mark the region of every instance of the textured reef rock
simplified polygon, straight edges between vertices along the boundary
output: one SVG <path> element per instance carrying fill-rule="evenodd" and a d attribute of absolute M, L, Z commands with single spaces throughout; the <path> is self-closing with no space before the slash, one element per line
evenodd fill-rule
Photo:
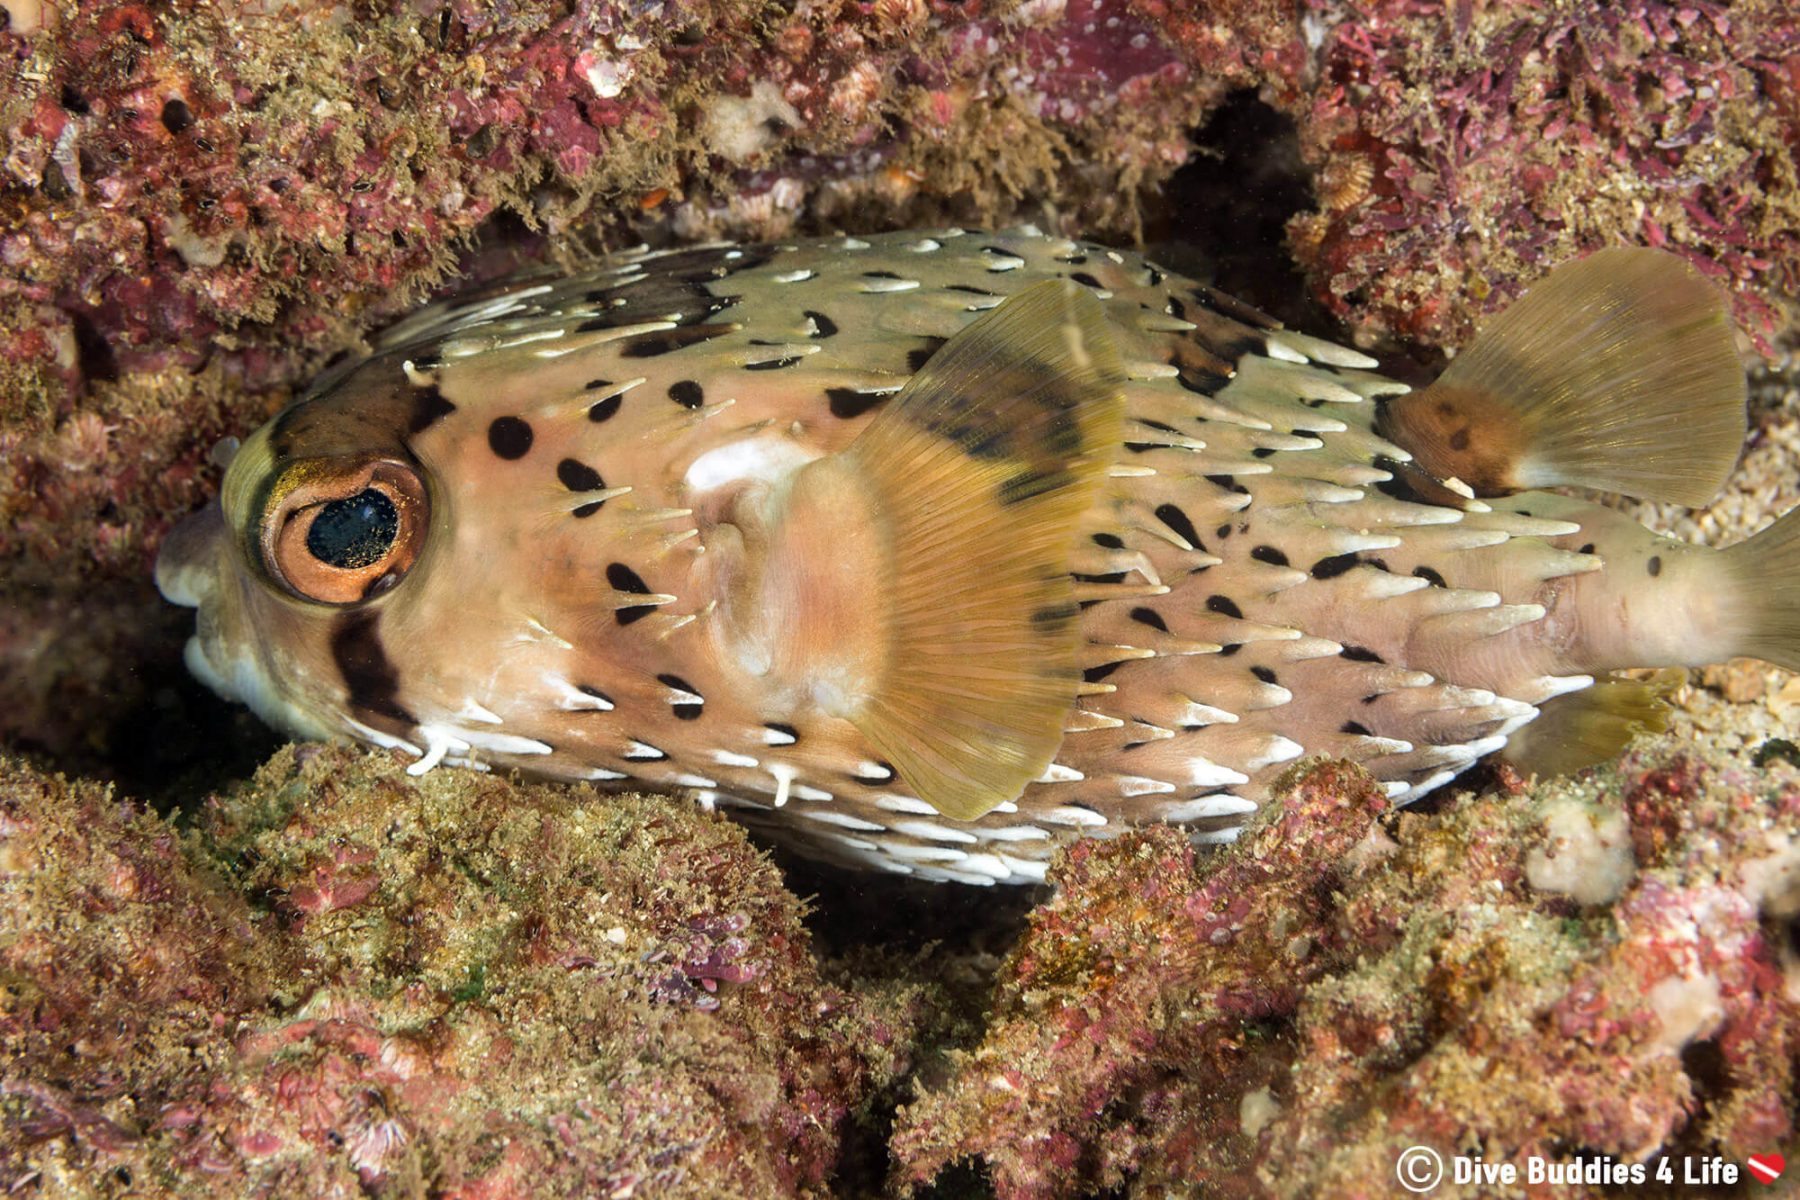
<path fill-rule="evenodd" d="M 1364 340 L 1451 347 L 1560 259 L 1608 243 L 1668 245 L 1720 281 L 1751 334 L 1778 342 L 1800 281 L 1800 21 L 1782 0 L 1513 4 L 1492 0 L 788 0 L 193 4 L 0 0 L 0 742 L 182 809 L 180 826 L 14 761 L 0 767 L 0 1191 L 23 1195 L 828 1194 L 856 1170 L 914 1190 L 971 1161 L 1007 1196 L 1062 1196 L 1119 1186 L 1136 1195 L 1337 1196 L 1344 1180 L 1388 1180 L 1406 1144 L 1502 1156 L 1764 1151 L 1794 1141 L 1800 776 L 1753 746 L 1794 730 L 1800 686 L 1759 666 L 1706 672 L 1692 758 L 1638 757 L 1582 782 L 1443 799 L 1435 812 L 1393 813 L 1351 772 L 1315 771 L 1231 851 L 1200 855 L 1166 830 L 1074 848 L 998 981 L 987 1022 L 954 1026 L 936 958 L 904 969 L 878 949 L 823 969 L 781 881 L 732 828 L 673 804 L 444 773 L 413 781 L 385 758 L 299 747 L 203 805 L 210 783 L 248 775 L 263 736 L 183 683 L 178 650 L 191 616 L 161 607 L 146 579 L 161 534 L 216 489 L 215 441 L 253 429 L 335 355 L 433 289 L 534 261 L 579 262 L 621 242 L 1030 219 L 1101 239 L 1181 233 L 1169 183 L 1226 97 L 1251 94 L 1290 123 L 1310 196 L 1286 227 L 1310 294 Z M 1779 413 L 1761 412 L 1743 487 L 1706 513 L 1658 516 L 1688 537 L 1739 537 L 1791 500 L 1800 426 L 1792 391 Z M 874 1148 L 898 1093 L 890 1163 Z M 912 923 L 937 931 L 947 900 Z"/>
<path fill-rule="evenodd" d="M 1619 242 L 1669 247 L 1733 293 L 1740 323 L 1760 338 L 1786 320 L 1800 281 L 1800 21 L 1784 1 L 1517 5 L 1471 0 L 1354 0 L 1333 9 L 1313 86 L 1294 105 L 1306 154 L 1316 169 L 1317 209 L 1294 220 L 1291 241 L 1321 300 L 1368 332 L 1387 330 L 1434 345 L 1463 343 L 1480 315 L 1495 311 L 1556 262 Z"/>
<path fill-rule="evenodd" d="M 893 1144 L 900 1183 L 923 1184 L 956 1159 L 981 1159 L 1002 1197 L 1068 1197 L 1121 1186 L 1146 1197 L 1203 1184 L 1209 1196 L 1365 1196 L 1369 1180 L 1391 1180 L 1401 1151 L 1418 1144 L 1498 1162 L 1604 1156 L 1630 1164 L 1664 1153 L 1718 1153 L 1737 1162 L 1794 1138 L 1796 1048 L 1800 1046 L 1800 969 L 1790 924 L 1800 912 L 1800 773 L 1665 753 L 1636 755 L 1588 780 L 1457 796 L 1438 813 L 1385 814 L 1379 790 L 1352 768 L 1328 766 L 1298 772 L 1290 791 L 1234 848 L 1204 860 L 1166 829 L 1073 848 L 1052 872 L 1062 892 L 1032 915 L 1030 930 L 1002 971 L 995 1012 L 981 1042 L 899 1116 Z"/>
<path fill-rule="evenodd" d="M 906 1067 L 928 988 L 904 985 L 854 995 L 821 979 L 796 901 L 736 827 L 677 802 L 519 785 L 458 771 L 414 781 L 389 757 L 313 747 L 284 750 L 244 789 L 211 801 L 190 838 L 91 785 L 62 783 L 10 762 L 0 774 L 0 1184 L 5 1194 L 176 1196 L 423 1194 L 448 1197 L 818 1195 L 837 1161 L 847 1115 Z"/>

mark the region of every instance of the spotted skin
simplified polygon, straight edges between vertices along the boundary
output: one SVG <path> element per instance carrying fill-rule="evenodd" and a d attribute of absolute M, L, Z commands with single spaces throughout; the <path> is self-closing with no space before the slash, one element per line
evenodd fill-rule
<path fill-rule="evenodd" d="M 950 230 L 750 248 L 723 246 L 625 255 L 581 278 L 531 278 L 422 311 L 388 332 L 368 361 L 336 371 L 275 426 L 270 445 L 287 454 L 375 438 L 424 466 L 432 485 L 431 539 L 405 581 L 363 608 L 325 609 L 275 594 L 215 510 L 175 541 L 160 570 L 165 592 L 203 609 L 190 661 L 201 676 L 293 732 L 401 745 L 420 760 L 687 789 L 816 854 L 921 876 L 980 883 L 1039 879 L 1057 842 L 1148 821 L 1178 821 L 1204 840 L 1229 840 L 1288 763 L 1319 753 L 1362 761 L 1404 802 L 1440 786 L 1598 670 L 1660 660 L 1633 651 L 1633 631 L 1590 643 L 1569 614 L 1610 605 L 1622 587 L 1688 588 L 1684 554 L 1603 509 L 1534 492 L 1481 503 L 1408 466 L 1408 453 L 1373 432 L 1381 400 L 1405 391 L 1361 355 L 1283 330 L 1248 306 L 1132 255 L 1025 230 L 983 235 Z M 776 711 L 708 631 L 717 598 L 706 582 L 710 525 L 733 488 L 845 449 L 921 365 L 970 321 L 1033 283 L 1059 276 L 1083 285 L 1102 301 L 1128 375 L 1126 441 L 1076 538 L 1074 607 L 1033 615 L 1047 624 L 1078 622 L 1083 678 L 1055 763 L 1016 800 L 971 823 L 949 821 L 915 798 L 848 721 L 813 711 Z M 1718 648 L 1681 646 L 1670 662 Z"/>

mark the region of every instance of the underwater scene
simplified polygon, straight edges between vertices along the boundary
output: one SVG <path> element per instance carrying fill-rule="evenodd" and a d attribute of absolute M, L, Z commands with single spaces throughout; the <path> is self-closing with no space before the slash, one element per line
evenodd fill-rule
<path fill-rule="evenodd" d="M 1800 1194 L 1800 22 L 1786 0 L 206 0 L 0 0 L 0 1196 L 36 1198 L 975 1198 L 1772 1197 Z"/>

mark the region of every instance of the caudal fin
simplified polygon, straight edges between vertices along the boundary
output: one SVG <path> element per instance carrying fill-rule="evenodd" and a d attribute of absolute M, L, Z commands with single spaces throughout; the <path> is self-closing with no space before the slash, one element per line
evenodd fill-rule
<path fill-rule="evenodd" d="M 870 694 L 847 714 L 920 798 L 951 818 L 972 819 L 1017 795 L 1051 764 L 1080 685 L 1078 612 L 1068 571 L 1081 517 L 1091 503 L 1122 438 L 1124 372 L 1099 303 L 1077 284 L 1053 280 L 1021 292 L 950 339 L 845 452 L 846 465 L 865 482 L 887 535 L 889 612 L 885 668 Z"/>
<path fill-rule="evenodd" d="M 1762 659 L 1788 669 L 1800 671 L 1800 509 L 1792 510 L 1777 519 L 1773 525 L 1743 542 L 1727 549 L 1723 555 L 1734 596 L 1729 610 L 1742 630 L 1737 645 L 1738 653 Z"/>
<path fill-rule="evenodd" d="M 1745 384 L 1731 323 L 1718 291 L 1680 256 L 1642 248 L 1615 248 L 1561 266 L 1495 319 L 1430 387 L 1386 403 L 1379 429 L 1439 478 L 1458 477 L 1482 496 L 1572 484 L 1694 507 L 1714 498 L 1735 464 L 1746 433 Z"/>

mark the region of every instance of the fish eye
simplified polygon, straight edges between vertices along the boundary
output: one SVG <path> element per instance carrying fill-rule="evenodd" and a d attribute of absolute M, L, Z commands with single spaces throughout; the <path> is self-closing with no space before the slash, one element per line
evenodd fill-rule
<path fill-rule="evenodd" d="M 378 596 L 399 583 L 413 564 L 424 541 L 429 506 L 422 481 L 414 468 L 388 459 L 339 462 L 313 460 L 290 466 L 273 487 L 260 539 L 263 558 L 270 574 L 299 598 L 330 604 L 352 604 Z"/>
<path fill-rule="evenodd" d="M 306 550 L 322 564 L 344 570 L 360 570 L 385 557 L 400 532 L 398 512 L 392 500 L 380 490 L 369 488 L 352 497 L 328 502 L 322 506 L 310 524 L 305 541 Z"/>

